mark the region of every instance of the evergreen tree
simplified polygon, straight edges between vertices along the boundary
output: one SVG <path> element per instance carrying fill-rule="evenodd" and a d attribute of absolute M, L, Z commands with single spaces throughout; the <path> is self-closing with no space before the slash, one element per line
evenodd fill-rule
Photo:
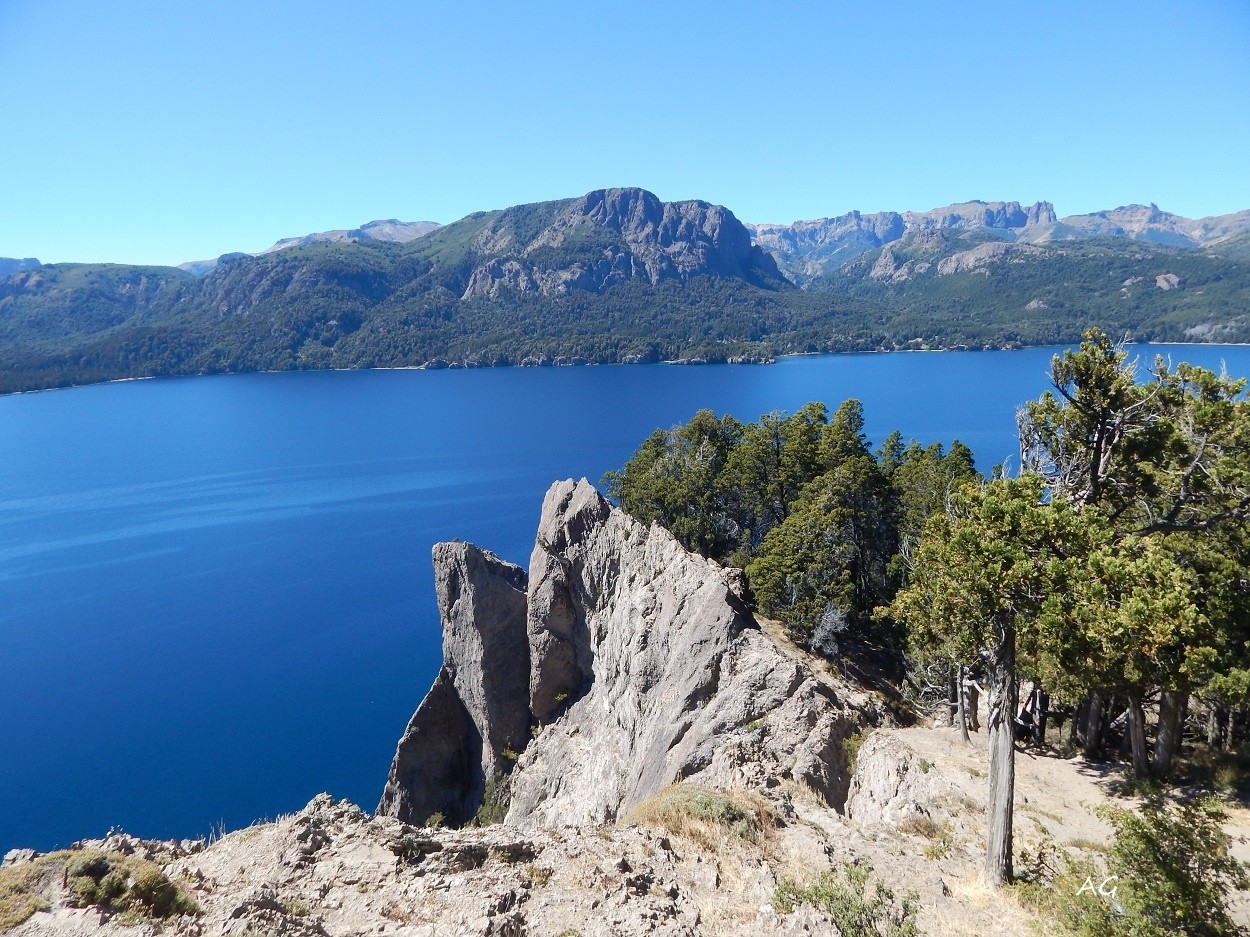
<path fill-rule="evenodd" d="M 1045 477 L 1051 497 L 1104 517 L 1117 543 L 1150 534 L 1163 538 L 1155 547 L 1187 570 L 1200 613 L 1200 630 L 1175 646 L 1171 659 L 1155 659 L 1155 667 L 1129 668 L 1138 678 L 1125 684 L 1122 670 L 1090 667 L 1078 671 L 1089 675 L 1088 691 L 1101 692 L 1120 687 L 1128 694 L 1134 770 L 1141 775 L 1151 768 L 1141 723 L 1143 697 L 1157 688 L 1161 695 L 1160 725 L 1153 769 L 1165 774 L 1180 740 L 1179 719 L 1191 691 L 1221 671 L 1246 665 L 1250 594 L 1243 584 L 1248 556 L 1243 525 L 1250 516 L 1250 406 L 1243 394 L 1245 384 L 1183 363 L 1174 368 L 1157 358 L 1147 382 L 1135 381 L 1135 364 L 1100 331 L 1089 330 L 1079 348 L 1054 358 L 1051 375 L 1053 388 L 1019 413 L 1023 465 Z M 1095 683 L 1098 672 L 1115 674 L 1114 686 Z"/>

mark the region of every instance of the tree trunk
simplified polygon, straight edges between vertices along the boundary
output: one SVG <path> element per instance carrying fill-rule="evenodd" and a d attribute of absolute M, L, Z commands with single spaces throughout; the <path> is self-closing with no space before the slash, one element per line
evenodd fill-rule
<path fill-rule="evenodd" d="M 1229 717 L 1228 712 L 1222 707 L 1212 705 L 1206 713 L 1206 745 L 1211 748 L 1218 748 L 1224 745 L 1224 726 L 1228 725 Z"/>
<path fill-rule="evenodd" d="M 1069 746 L 1074 749 L 1079 742 L 1083 742 L 1088 736 L 1091 694 L 1087 694 L 1080 703 L 1075 707 L 1069 732 Z"/>
<path fill-rule="evenodd" d="M 964 684 L 966 670 L 964 666 L 960 665 L 957 672 L 957 719 L 963 741 L 971 746 L 966 708 L 967 691 Z"/>
<path fill-rule="evenodd" d="M 1134 696 L 1129 699 L 1126 731 L 1129 741 L 1131 759 L 1134 776 L 1139 779 L 1147 777 L 1150 771 L 1149 753 L 1147 748 L 1145 734 L 1145 718 L 1141 700 Z"/>
<path fill-rule="evenodd" d="M 963 666 L 959 665 L 948 673 L 948 725 L 952 726 L 956 725 L 956 720 L 962 717 L 962 682 Z"/>
<path fill-rule="evenodd" d="M 1131 759 L 1133 755 L 1133 736 L 1130 725 L 1132 702 L 1131 698 L 1126 700 L 1126 706 L 1120 715 L 1111 720 L 1112 725 L 1122 722 L 1123 730 L 1120 737 L 1119 754 L 1122 759 Z M 1111 711 L 1114 712 L 1119 706 L 1119 700 L 1115 699 Z M 1143 728 L 1144 726 L 1144 709 L 1143 711 Z"/>
<path fill-rule="evenodd" d="M 1170 772 L 1173 759 L 1180 749 L 1184 713 L 1188 700 L 1188 692 L 1165 689 L 1161 693 L 1159 722 L 1154 751 L 1154 772 L 1161 777 L 1165 776 Z"/>
<path fill-rule="evenodd" d="M 994 890 L 1012 880 L 1014 769 L 1014 739 L 1013 726 L 1017 705 L 1014 669 L 1015 659 L 1015 638 L 1013 626 L 1006 622 L 1001 629 L 991 665 L 987 724 L 989 736 L 989 792 L 986 873 L 986 885 Z"/>
<path fill-rule="evenodd" d="M 1102 755 L 1103 719 L 1104 700 L 1102 694 L 1098 691 L 1093 691 L 1090 695 L 1084 751 L 1085 758 L 1091 760 L 1100 760 Z"/>
<path fill-rule="evenodd" d="M 1034 693 L 1035 704 L 1034 709 L 1034 743 L 1039 747 L 1045 747 L 1045 737 L 1049 707 L 1049 695 L 1039 686 L 1035 684 Z"/>
<path fill-rule="evenodd" d="M 1223 747 L 1225 751 L 1232 751 L 1235 745 L 1235 738 L 1237 727 L 1237 718 L 1240 707 L 1234 706 L 1229 708 L 1228 713 L 1223 743 Z"/>

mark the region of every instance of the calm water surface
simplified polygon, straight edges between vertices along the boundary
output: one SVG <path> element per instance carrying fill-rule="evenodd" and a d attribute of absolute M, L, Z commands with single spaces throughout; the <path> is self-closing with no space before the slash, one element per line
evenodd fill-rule
<path fill-rule="evenodd" d="M 1014 408 L 1043 391 L 1052 348 L 1019 351 L 836 356 L 786 359 L 773 366 L 626 367 L 265 374 L 137 382 L 0 398 L 0 854 L 15 845 L 47 849 L 118 826 L 145 837 L 189 837 L 298 809 L 322 789 L 372 808 L 381 790 L 395 743 L 439 666 L 440 641 L 429 556 L 432 543 L 459 536 L 525 565 L 543 493 L 554 478 L 600 475 L 621 465 L 648 432 L 686 420 L 701 406 L 749 420 L 774 409 L 793 411 L 810 400 L 862 399 L 874 445 L 895 427 L 925 443 L 959 438 L 973 448 L 980 468 L 1015 458 Z M 1250 374 L 1250 347 L 1141 346 L 1144 359 L 1158 351 L 1239 375 Z"/>

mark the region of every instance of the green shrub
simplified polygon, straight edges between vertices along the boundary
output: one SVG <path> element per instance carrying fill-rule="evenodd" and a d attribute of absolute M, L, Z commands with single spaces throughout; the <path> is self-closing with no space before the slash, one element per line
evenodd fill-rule
<path fill-rule="evenodd" d="M 486 781 L 482 802 L 471 824 L 480 827 L 498 824 L 504 820 L 510 805 L 510 779 L 508 775 L 496 772 Z"/>
<path fill-rule="evenodd" d="M 829 914 L 843 937 L 918 937 L 919 931 L 914 921 L 917 908 L 916 897 L 912 894 L 898 902 L 893 892 L 878 880 L 869 888 L 870 867 L 861 861 L 822 873 L 808 888 L 801 888 L 792 880 L 783 880 L 774 892 L 773 905 L 779 913 L 789 914 L 800 904 L 809 904 Z"/>
<path fill-rule="evenodd" d="M 150 918 L 166 918 L 182 914 L 199 914 L 199 908 L 195 901 L 170 880 L 158 866 L 140 858 L 110 854 L 88 850 L 80 853 L 69 853 L 65 866 L 65 881 L 79 906 L 95 905 L 105 910 L 119 913 L 132 912 L 131 917 Z"/>
<path fill-rule="evenodd" d="M 284 906 L 287 913 L 294 916 L 301 917 L 307 916 L 311 910 L 308 904 L 301 899 L 296 898 L 285 902 Z"/>
<path fill-rule="evenodd" d="M 857 765 L 858 754 L 864 742 L 871 733 L 870 728 L 850 734 L 844 738 L 842 744 L 847 760 L 847 775 L 854 775 Z"/>
<path fill-rule="evenodd" d="M 192 913 L 197 909 L 194 901 L 171 882 L 162 870 L 153 865 L 145 865 L 134 872 L 129 884 L 128 907 L 155 918 L 164 918 L 183 913 Z"/>
<path fill-rule="evenodd" d="M 1136 812 L 1108 806 L 1098 811 L 1115 829 L 1115 838 L 1108 851 L 1105 870 L 1091 861 L 1062 857 L 1052 875 L 1048 869 L 1020 886 L 1022 900 L 1047 914 L 1073 934 L 1088 937 L 1241 937 L 1250 932 L 1234 922 L 1227 912 L 1231 892 L 1250 887 L 1246 867 L 1229 854 L 1230 839 L 1220 826 L 1227 816 L 1217 798 L 1210 797 L 1174 804 L 1154 795 Z"/>
<path fill-rule="evenodd" d="M 1227 912 L 1229 892 L 1250 887 L 1246 868 L 1229 853 L 1230 839 L 1220 825 L 1227 818 L 1219 799 L 1208 797 L 1171 806 L 1158 797 L 1145 802 L 1139 814 L 1116 808 L 1106 808 L 1101 812 L 1117 833 L 1109 855 L 1109 871 L 1118 875 L 1126 918 L 1132 921 L 1132 933 L 1138 937 L 1171 935 L 1182 929 L 1184 933 L 1212 937 L 1247 933 L 1232 921 Z"/>
<path fill-rule="evenodd" d="M 523 875 L 531 886 L 542 886 L 547 884 L 551 879 L 554 873 L 552 869 L 534 864 L 528 864 L 523 871 Z"/>
<path fill-rule="evenodd" d="M 94 906 L 119 916 L 118 922 L 125 924 L 186 914 L 199 914 L 200 910 L 194 899 L 168 878 L 159 866 L 144 859 L 93 850 L 62 850 L 38 857 L 34 861 L 0 870 L 0 933 L 15 927 L 49 905 L 39 891 L 57 890 L 62 882 L 70 894 L 70 903 L 79 907 Z"/>

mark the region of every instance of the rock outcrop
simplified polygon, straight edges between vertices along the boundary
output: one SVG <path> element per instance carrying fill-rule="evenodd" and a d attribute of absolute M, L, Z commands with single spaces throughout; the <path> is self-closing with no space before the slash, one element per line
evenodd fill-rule
<path fill-rule="evenodd" d="M 666 280 L 684 282 L 695 276 L 710 275 L 742 279 L 757 286 L 788 287 L 770 254 L 753 245 L 749 231 L 728 209 L 701 201 L 663 202 L 653 194 L 640 188 L 600 189 L 576 199 L 511 208 L 495 214 L 473 237 L 474 253 L 481 257 L 469 276 L 462 299 L 499 295 L 501 289 L 520 294 L 559 295 L 574 291 L 599 292 L 627 280 L 640 279 L 654 285 Z"/>
<path fill-rule="evenodd" d="M 936 264 L 936 275 L 945 276 L 966 272 L 981 271 L 994 262 L 1001 261 L 1020 263 L 1028 258 L 1042 255 L 1042 249 L 1026 244 L 1016 244 L 1009 242 L 988 242 L 943 258 Z"/>
<path fill-rule="evenodd" d="M 1067 216 L 1040 226 L 1030 232 L 1030 239 L 1040 242 L 1094 238 L 1121 238 L 1181 248 L 1206 247 L 1250 232 L 1250 210 L 1223 215 L 1191 219 L 1162 210 L 1152 203 L 1148 205 L 1134 204 L 1087 214 Z"/>
<path fill-rule="evenodd" d="M 855 690 L 780 635 L 777 623 L 751 618 L 738 574 L 688 553 L 661 527 L 645 527 L 610 505 L 584 480 L 554 484 L 545 498 L 530 574 L 474 546 L 457 542 L 434 547 L 436 587 L 444 631 L 444 664 L 404 735 L 377 816 L 323 793 L 298 812 L 208 841 L 146 841 L 118 832 L 47 854 L 12 849 L 0 865 L 0 889 L 19 897 L 12 937 L 72 937 L 164 933 L 187 937 L 262 933 L 295 937 L 580 934 L 585 937 L 829 935 L 842 926 L 819 902 L 775 900 L 784 882 L 805 886 L 854 862 L 872 869 L 871 893 L 903 915 L 893 896 L 914 895 L 919 933 L 1036 933 L 1043 922 L 959 885 L 974 880 L 983 862 L 984 752 L 980 738 L 965 746 L 953 728 L 880 729 L 863 738 L 849 778 L 847 736 L 881 721 L 870 693 Z M 1108 827 L 1079 806 L 1106 796 L 1080 766 L 1054 757 L 1019 762 L 1017 788 L 1018 844 L 1027 853 L 1057 841 L 1105 841 Z M 69 869 L 86 867 L 124 868 L 149 863 L 187 900 L 160 921 L 109 910 L 79 888 Z M 521 752 L 509 777 L 513 800 L 506 822 L 465 830 L 418 824 L 431 809 L 454 821 L 473 815 L 483 778 L 507 772 L 514 752 Z"/>
<path fill-rule="evenodd" d="M 1054 224 L 1057 218 L 1050 202 L 1040 202 L 1024 207 L 1018 202 L 985 202 L 975 200 L 922 212 L 886 212 L 865 214 L 855 211 L 838 217 L 796 222 L 788 225 L 760 224 L 748 226 L 757 244 L 772 254 L 783 272 L 800 285 L 868 252 L 889 245 L 915 233 L 942 230 L 967 231 L 987 229 L 1009 239 L 1028 239 L 1034 229 Z M 874 270 L 874 279 L 907 279 L 914 273 L 910 270 L 898 277 L 893 271 Z"/>
<path fill-rule="evenodd" d="M 1126 239 L 1188 249 L 1218 245 L 1250 233 L 1250 210 L 1193 220 L 1161 210 L 1155 205 L 1131 205 L 1087 214 L 1058 217 L 1051 202 L 1041 201 L 1025 206 L 1016 201 L 990 202 L 975 200 L 922 212 L 908 211 L 865 214 L 855 211 L 840 216 L 782 224 L 747 224 L 755 243 L 773 256 L 782 272 L 802 288 L 823 275 L 832 275 L 838 268 L 862 255 L 930 232 L 952 232 L 996 239 L 1006 245 L 1014 243 L 1033 244 L 1101 238 Z M 881 252 L 888 262 L 874 267 L 871 275 L 874 280 L 901 282 L 923 273 L 894 260 Z M 1014 255 L 1018 261 L 1034 256 L 1027 253 Z M 967 269 L 983 269 L 978 262 Z M 952 271 L 938 269 L 938 276 Z"/>
<path fill-rule="evenodd" d="M 855 771 L 845 807 L 846 816 L 862 827 L 897 827 L 909 817 L 925 816 L 934 819 L 945 819 L 959 796 L 958 790 L 945 773 L 933 770 L 933 765 L 919 756 L 894 734 L 876 732 L 869 735 L 863 742 L 858 752 Z"/>
<path fill-rule="evenodd" d="M 529 737 L 528 648 L 526 640 L 526 577 L 523 569 L 464 542 L 440 543 L 433 548 L 437 600 L 443 628 L 443 666 L 401 738 L 377 812 L 409 822 L 425 822 L 431 815 L 440 814 L 450 823 L 462 823 L 474 816 L 490 779 L 505 774 Z"/>
<path fill-rule="evenodd" d="M 732 791 L 725 803 L 762 809 L 760 836 L 730 824 L 686 825 L 679 816 L 640 812 L 620 824 L 548 829 L 501 824 L 460 830 L 416 826 L 362 810 L 323 793 L 295 813 L 226 834 L 212 841 L 150 842 L 120 832 L 49 854 L 14 849 L 0 865 L 0 888 L 19 883 L 28 918 L 6 933 L 12 937 L 111 937 L 270 934 L 285 937 L 356 937 L 365 933 L 407 937 L 581 934 L 585 937 L 756 937 L 761 934 L 824 937 L 839 933 L 833 917 L 803 901 L 788 912 L 773 903 L 779 883 L 789 879 L 803 886 L 854 861 L 896 895 L 916 894 L 918 932 L 943 937 L 1047 932 L 1048 922 L 1034 918 L 1013 902 L 988 901 L 974 883 L 984 861 L 985 751 L 962 743 L 953 728 L 874 731 L 861 746 L 848 819 L 792 784 L 780 784 L 764 797 Z M 1086 807 L 1107 801 L 1107 794 L 1081 762 L 1048 757 L 1020 760 L 1017 781 L 1017 845 L 1027 855 L 1051 843 L 1104 843 L 1112 830 Z M 90 853 L 122 861 L 147 860 L 196 903 L 200 913 L 154 921 L 106 911 L 85 901 L 65 871 Z M 1245 922 L 1245 906 L 1239 895 L 1236 914 Z"/>
<path fill-rule="evenodd" d="M 378 813 L 420 820 L 422 810 L 438 809 L 448 817 L 468 817 L 477 804 L 460 799 L 468 789 L 454 766 L 471 760 L 476 734 L 485 739 L 508 711 L 534 725 L 533 738 L 513 749 L 520 753 L 510 777 L 511 803 L 507 821 L 522 826 L 551 827 L 612 820 L 676 781 L 693 780 L 710 787 L 770 790 L 785 779 L 800 782 L 833 807 L 842 807 L 850 780 L 843 740 L 874 716 L 814 672 L 808 661 L 763 631 L 748 611 L 739 573 L 687 552 L 663 527 L 646 527 L 608 503 L 586 480 L 557 482 L 546 494 L 532 559 L 524 631 L 528 647 L 500 656 L 487 679 L 470 687 L 458 675 L 478 671 L 479 646 L 449 636 L 485 634 L 475 616 L 499 617 L 479 596 L 493 594 L 484 584 L 458 603 L 445 583 L 477 549 L 464 544 L 440 545 L 434 552 L 445 633 L 443 670 L 402 739 Z M 468 744 L 450 751 L 434 726 L 468 734 Z M 509 766 L 482 756 L 480 777 Z M 509 597 L 507 634 L 513 639 L 514 608 Z"/>

